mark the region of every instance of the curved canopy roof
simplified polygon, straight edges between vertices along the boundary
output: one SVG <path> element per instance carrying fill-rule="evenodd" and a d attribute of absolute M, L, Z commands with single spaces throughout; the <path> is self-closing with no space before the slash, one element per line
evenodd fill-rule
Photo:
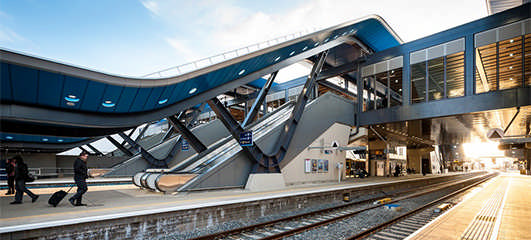
<path fill-rule="evenodd" d="M 329 28 L 239 57 L 178 76 L 157 79 L 135 78 L 112 75 L 56 62 L 7 50 L 0 50 L 0 76 L 1 80 L 0 93 L 1 108 L 0 110 L 2 133 L 23 133 L 43 135 L 81 137 L 105 135 L 129 128 L 145 122 L 157 120 L 191 107 L 232 89 L 260 78 L 265 75 L 325 50 L 340 45 L 353 36 L 376 52 L 399 45 L 403 43 L 383 19 L 377 16 L 369 16 L 362 19 L 352 21 Z M 0 140 L 11 141 L 3 134 Z"/>

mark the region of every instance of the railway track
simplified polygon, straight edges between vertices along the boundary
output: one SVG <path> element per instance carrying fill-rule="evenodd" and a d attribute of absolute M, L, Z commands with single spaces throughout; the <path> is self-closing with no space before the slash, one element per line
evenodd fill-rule
<path fill-rule="evenodd" d="M 443 211 L 435 211 L 439 207 L 435 205 L 445 202 L 450 206 L 453 204 L 446 202 L 458 195 L 488 180 L 494 176 L 494 174 L 489 174 L 481 180 L 463 188 L 457 190 L 445 195 L 404 214 L 352 236 L 346 239 L 367 239 L 384 240 L 403 239 L 410 235 L 416 231 L 441 214 Z"/>
<path fill-rule="evenodd" d="M 419 188 L 411 189 L 384 196 L 380 196 L 360 201 L 352 202 L 342 205 L 287 217 L 267 222 L 217 233 L 194 238 L 195 240 L 216 239 L 236 239 L 240 240 L 255 239 L 280 239 L 323 226 L 327 225 L 372 209 L 383 207 L 385 204 L 389 204 L 415 197 L 435 192 L 448 187 L 459 185 L 466 185 L 470 182 L 482 182 L 491 175 L 484 175 L 464 180 L 454 180 L 441 183 L 436 183 Z M 408 233 L 405 229 L 409 231 L 416 230 L 415 227 L 422 226 L 437 216 L 425 217 L 427 218 L 420 217 L 414 218 L 420 222 L 412 223 L 404 223 L 404 225 L 410 224 L 407 226 L 403 226 L 403 230 L 400 234 L 396 233 L 398 237 Z M 376 231 L 375 227 L 363 232 L 368 234 L 361 236 L 355 236 L 349 239 L 357 239 L 367 237 L 375 232 L 367 232 L 372 229 Z M 374 202 L 383 199 L 384 204 L 371 204 Z M 395 232 L 401 227 L 396 225 L 394 228 Z M 427 220 L 423 223 L 419 221 L 421 218 Z M 382 233 L 382 235 L 391 235 L 386 233 Z"/>

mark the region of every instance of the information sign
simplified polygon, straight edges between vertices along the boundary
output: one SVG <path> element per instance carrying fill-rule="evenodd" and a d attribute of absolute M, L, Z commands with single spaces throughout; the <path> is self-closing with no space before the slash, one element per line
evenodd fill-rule
<path fill-rule="evenodd" d="M 241 146 L 252 146 L 253 144 L 252 131 L 246 131 L 248 132 L 244 132 L 240 133 L 240 135 L 239 142 Z"/>

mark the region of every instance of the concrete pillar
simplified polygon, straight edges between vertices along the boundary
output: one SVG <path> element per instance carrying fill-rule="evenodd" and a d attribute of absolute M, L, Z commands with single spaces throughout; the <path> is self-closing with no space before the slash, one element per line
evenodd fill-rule
<path fill-rule="evenodd" d="M 391 175 L 390 164 L 390 145 L 388 142 L 386 145 L 386 155 L 385 164 L 385 168 L 384 172 L 385 176 L 390 177 Z"/>

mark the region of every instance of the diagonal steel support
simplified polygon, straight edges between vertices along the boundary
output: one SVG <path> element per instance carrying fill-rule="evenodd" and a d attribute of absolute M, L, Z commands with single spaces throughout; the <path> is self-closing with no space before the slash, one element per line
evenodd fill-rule
<path fill-rule="evenodd" d="M 194 150 L 198 153 L 205 151 L 207 148 L 187 127 L 182 124 L 176 116 L 169 116 L 168 119 L 169 123 L 176 129 L 180 132 L 183 137 L 186 138 Z"/>
<path fill-rule="evenodd" d="M 246 146 L 242 148 L 248 157 L 256 163 L 252 171 L 254 173 L 280 172 L 280 168 L 279 164 L 284 157 L 287 151 L 305 107 L 311 95 L 311 91 L 316 81 L 315 81 L 325 61 L 328 51 L 326 51 L 319 54 L 318 61 L 314 66 L 293 109 L 290 117 L 282 131 L 277 145 L 272 155 L 267 155 L 253 142 L 253 146 Z M 230 113 L 216 97 L 208 101 L 208 103 L 219 118 L 235 139 L 239 139 L 239 136 L 244 130 L 232 116 Z"/>
<path fill-rule="evenodd" d="M 89 151 L 81 146 L 79 146 L 80 149 L 85 152 L 90 153 Z"/>
<path fill-rule="evenodd" d="M 167 164 L 165 160 L 161 160 L 154 157 L 148 152 L 140 145 L 134 140 L 127 135 L 122 132 L 119 133 L 120 138 L 121 136 L 132 148 L 136 148 L 140 150 L 140 153 L 142 157 L 143 158 L 149 162 L 152 166 L 159 167 L 167 167 Z"/>
<path fill-rule="evenodd" d="M 152 123 L 147 123 L 145 127 L 141 130 L 138 136 L 136 136 L 136 138 L 134 140 L 135 142 L 141 139 L 141 138 L 147 130 L 151 124 Z"/>
<path fill-rule="evenodd" d="M 85 145 L 87 146 L 96 154 L 100 156 L 103 156 L 104 154 L 96 148 L 89 143 Z"/>
<path fill-rule="evenodd" d="M 517 111 L 509 123 L 506 127 L 503 133 L 505 134 L 508 130 L 516 118 L 520 112 L 520 107 L 517 107 Z"/>
<path fill-rule="evenodd" d="M 264 85 L 260 91 L 251 108 L 248 115 L 247 115 L 242 124 L 243 129 L 244 128 L 249 124 L 254 121 L 259 111 L 260 107 L 265 100 L 268 93 L 275 79 L 278 72 L 278 71 L 271 73 L 267 81 Z"/>
<path fill-rule="evenodd" d="M 110 136 L 105 137 L 115 146 L 121 151 L 128 156 L 133 156 L 134 154 L 128 149 L 122 145 L 113 138 Z"/>
<path fill-rule="evenodd" d="M 131 137 L 134 132 L 135 132 L 138 127 L 137 125 L 136 127 L 135 127 L 129 132 L 128 136 Z M 122 145 L 124 145 L 126 143 L 124 139 L 121 144 Z"/>
<path fill-rule="evenodd" d="M 167 131 L 159 143 L 161 143 L 169 139 L 171 136 L 175 131 L 174 127 L 170 125 L 169 129 Z"/>

